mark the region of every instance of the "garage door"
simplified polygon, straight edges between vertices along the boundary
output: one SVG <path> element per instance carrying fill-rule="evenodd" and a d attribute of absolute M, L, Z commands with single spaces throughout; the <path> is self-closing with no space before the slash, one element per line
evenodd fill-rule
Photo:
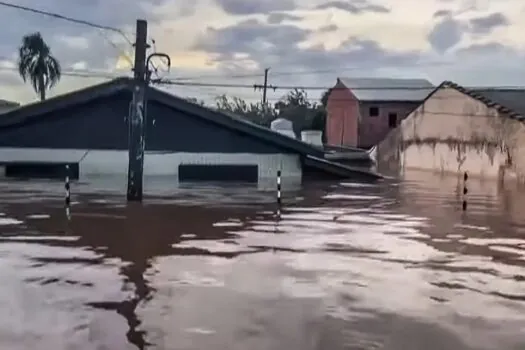
<path fill-rule="evenodd" d="M 258 182 L 258 165 L 228 165 L 180 165 L 178 170 L 179 182 L 194 182 L 198 181 L 217 182 L 233 182 L 256 183 Z"/>

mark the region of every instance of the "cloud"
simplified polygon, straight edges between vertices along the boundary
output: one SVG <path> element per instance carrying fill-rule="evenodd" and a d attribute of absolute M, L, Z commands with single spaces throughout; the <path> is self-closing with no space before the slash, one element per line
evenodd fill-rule
<path fill-rule="evenodd" d="M 463 37 L 463 30 L 461 22 L 449 17 L 446 17 L 437 23 L 432 29 L 428 35 L 428 40 L 432 48 L 436 51 L 440 53 L 444 53 L 459 43 Z"/>
<path fill-rule="evenodd" d="M 270 13 L 267 17 L 267 23 L 272 24 L 280 24 L 285 21 L 299 21 L 303 18 L 302 17 L 294 15 L 284 13 L 276 12 L 272 12 L 274 13 Z"/>
<path fill-rule="evenodd" d="M 235 25 L 219 28 L 209 28 L 205 34 L 198 42 L 195 49 L 206 51 L 219 66 L 227 66 L 233 62 L 238 61 L 238 54 L 244 55 L 245 59 L 256 62 L 259 69 L 266 66 L 281 67 L 294 67 L 294 69 L 317 70 L 323 67 L 340 67 L 350 62 L 365 67 L 388 65 L 407 65 L 420 58 L 420 53 L 415 51 L 399 52 L 388 51 L 375 41 L 351 37 L 344 41 L 335 50 L 328 50 L 321 45 L 311 46 L 305 45 L 313 31 L 300 28 L 293 25 L 269 25 L 253 18 Z"/>
<path fill-rule="evenodd" d="M 467 58 L 474 59 L 477 61 L 484 59 L 493 60 L 496 56 L 500 56 L 500 58 L 521 56 L 525 59 L 525 53 L 503 44 L 496 42 L 489 42 L 482 44 L 475 44 L 469 45 L 465 47 L 459 48 L 456 52 L 457 56 L 461 58 Z M 501 64 L 501 62 L 496 61 L 495 64 Z"/>
<path fill-rule="evenodd" d="M 173 66 L 170 78 L 192 77 L 203 82 L 252 84 L 261 81 L 263 69 L 270 66 L 270 83 L 282 85 L 327 86 L 333 84 L 337 75 L 429 77 L 436 83 L 446 79 L 452 79 L 467 85 L 478 81 L 510 83 L 525 80 L 524 45 L 519 39 L 525 27 L 520 18 L 523 5 L 518 1 L 491 2 L 489 9 L 482 1 L 396 0 L 201 0 L 191 1 L 169 0 L 110 0 L 90 2 L 83 0 L 48 0 L 38 3 L 33 0 L 17 0 L 16 3 L 120 28 L 132 41 L 136 18 L 148 19 L 150 37 L 155 38 L 157 50 L 171 54 Z M 10 24 L 0 32 L 0 58 L 14 59 L 22 35 L 39 30 L 65 69 L 112 70 L 123 53 L 133 54 L 131 46 L 118 34 L 2 7 L 0 21 Z M 27 101 L 34 100 L 36 96 L 29 85 L 23 84 L 16 72 L 0 68 L 0 98 Z M 259 92 L 246 89 L 186 87 L 173 91 L 185 95 L 208 96 L 229 93 L 244 97 L 260 98 Z M 51 95 L 102 81 L 98 79 L 65 77 Z M 247 78 L 224 78 L 239 75 L 251 75 Z M 129 74 L 129 68 L 114 72 Z M 275 97 L 284 92 L 278 91 L 269 93 Z"/>
<path fill-rule="evenodd" d="M 491 85 L 496 86 L 522 86 L 525 79 L 525 70 L 522 63 L 525 59 L 525 51 L 494 41 L 489 41 L 484 43 L 477 43 L 463 46 L 458 48 L 455 52 L 456 64 L 445 71 L 449 78 L 462 84 L 472 86 L 476 85 L 483 86 Z"/>
<path fill-rule="evenodd" d="M 470 25 L 471 31 L 477 34 L 488 34 L 494 30 L 495 28 L 508 26 L 509 22 L 508 18 L 502 13 L 492 13 L 492 14 L 482 17 L 475 18 L 470 20 Z"/>
<path fill-rule="evenodd" d="M 132 52 L 132 48 L 121 35 L 83 25 L 7 7 L 2 7 L 0 13 L 0 21 L 7 24 L 0 33 L 0 56 L 15 61 L 17 57 L 17 51 L 24 35 L 39 31 L 51 49 L 52 54 L 59 60 L 64 70 L 83 68 L 93 70 L 107 70 L 113 67 L 119 56 L 124 52 Z M 79 0 L 74 0 L 65 2 L 60 0 L 49 0 L 37 3 L 31 0 L 17 0 L 16 4 L 50 12 L 57 12 L 67 16 L 122 29 L 129 39 L 133 39 L 133 28 L 137 18 L 145 17 L 156 18 L 149 15 L 148 7 L 158 4 L 161 0 L 144 0 L 140 2 L 131 2 L 123 0 L 109 0 L 104 2 L 102 6 L 93 6 L 97 4 Z M 0 93 L 4 95 L 8 92 L 11 99 L 22 101 L 31 101 L 36 96 L 28 84 L 24 84 L 15 71 L 5 71 L 0 77 Z M 64 76 L 60 84 L 52 90 L 51 94 L 63 92 L 100 81 L 100 79 L 73 78 Z"/>
<path fill-rule="evenodd" d="M 217 29 L 215 28 L 208 28 L 205 34 L 197 43 L 194 49 L 203 50 L 217 55 L 218 60 L 228 59 L 238 52 L 255 56 L 260 54 L 268 57 L 283 54 L 286 49 L 294 46 L 306 40 L 311 31 L 307 30 L 291 25 L 268 25 L 256 19 L 250 19 L 235 25 Z"/>
<path fill-rule="evenodd" d="M 317 9 L 329 9 L 333 8 L 349 12 L 349 13 L 358 14 L 369 12 L 378 13 L 389 13 L 390 11 L 387 7 L 370 3 L 363 0 L 351 2 L 347 1 L 331 1 L 317 6 Z"/>
<path fill-rule="evenodd" d="M 264 1 L 258 0 L 216 0 L 217 4 L 222 8 L 222 10 L 229 14 L 236 15 L 265 14 L 274 11 L 290 11 L 295 9 L 296 5 L 295 0 Z"/>
<path fill-rule="evenodd" d="M 441 10 L 437 10 L 439 11 L 434 12 L 433 16 L 434 18 L 445 17 L 452 15 L 452 11 L 443 9 Z"/>
<path fill-rule="evenodd" d="M 338 26 L 334 24 L 329 24 L 331 25 L 326 25 L 319 28 L 318 31 L 321 32 L 325 33 L 330 32 L 334 32 L 338 30 L 339 28 Z"/>

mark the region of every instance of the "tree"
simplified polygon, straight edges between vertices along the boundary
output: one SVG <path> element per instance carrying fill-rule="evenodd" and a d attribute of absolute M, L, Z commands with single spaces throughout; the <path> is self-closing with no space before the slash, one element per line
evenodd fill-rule
<path fill-rule="evenodd" d="M 333 89 L 334 88 L 330 88 L 323 92 L 323 93 L 321 97 L 321 103 L 325 109 L 327 108 L 328 100 L 329 96 L 331 93 Z"/>
<path fill-rule="evenodd" d="M 61 67 L 57 59 L 51 55 L 50 47 L 46 44 L 40 33 L 36 32 L 23 37 L 21 46 L 19 50 L 18 71 L 24 82 L 30 81 L 36 93 L 39 94 L 42 101 L 46 99 L 46 91 L 55 86 L 59 81 L 61 77 Z"/>
<path fill-rule="evenodd" d="M 294 126 L 294 131 L 298 134 L 304 130 L 317 130 L 324 131 L 324 125 L 326 112 L 324 106 L 315 102 L 311 103 L 305 90 L 294 89 L 287 94 L 278 102 L 275 105 L 276 110 L 278 110 L 278 116 L 292 121 Z"/>
<path fill-rule="evenodd" d="M 217 97 L 216 102 L 217 109 L 224 112 L 237 115 L 242 116 L 247 120 L 256 124 L 264 126 L 269 126 L 272 120 L 274 120 L 276 115 L 274 110 L 271 106 L 260 103 L 249 103 L 237 97 L 229 97 L 224 94 Z"/>
<path fill-rule="evenodd" d="M 198 100 L 197 98 L 191 97 L 187 97 L 186 99 L 188 102 L 196 104 L 200 106 L 205 106 L 205 102 L 202 100 Z"/>
<path fill-rule="evenodd" d="M 269 127 L 272 121 L 276 118 L 284 118 L 293 122 L 295 134 L 299 134 L 302 130 L 318 130 L 323 131 L 323 138 L 325 129 L 326 111 L 324 101 L 328 99 L 323 96 L 328 96 L 329 91 L 326 91 L 321 99 L 321 103 L 310 102 L 307 92 L 301 89 L 295 89 L 290 91 L 280 99 L 273 105 L 264 105 L 261 103 L 249 103 L 239 98 L 222 95 L 216 98 L 217 109 L 229 113 L 241 116 L 252 122 L 260 125 Z"/>

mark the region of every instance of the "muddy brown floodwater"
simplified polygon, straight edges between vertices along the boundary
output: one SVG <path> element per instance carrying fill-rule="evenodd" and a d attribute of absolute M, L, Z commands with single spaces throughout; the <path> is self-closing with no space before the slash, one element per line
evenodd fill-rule
<path fill-rule="evenodd" d="M 0 182 L 0 313 L 0 349 L 248 349 L 252 350 L 365 349 L 410 350 L 525 349 L 525 194 L 513 189 L 498 189 L 494 183 L 469 180 L 468 211 L 462 213 L 457 179 L 412 172 L 399 182 L 393 181 L 374 186 L 354 183 L 327 183 L 285 192 L 285 206 L 280 221 L 274 215 L 274 193 L 244 188 L 185 188 L 146 200 L 143 205 L 127 205 L 121 195 L 97 191 L 96 184 L 73 184 L 72 220 L 67 220 L 63 207 L 63 191 L 60 183 L 30 182 Z"/>

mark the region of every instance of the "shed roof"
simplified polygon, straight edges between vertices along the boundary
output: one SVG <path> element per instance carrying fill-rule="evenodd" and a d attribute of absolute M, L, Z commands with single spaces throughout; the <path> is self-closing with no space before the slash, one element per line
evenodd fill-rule
<path fill-rule="evenodd" d="M 383 78 L 338 78 L 338 80 L 354 94 L 359 101 L 389 101 L 418 102 L 423 100 L 435 89 L 434 85 L 427 80 L 423 79 L 405 79 Z"/>

